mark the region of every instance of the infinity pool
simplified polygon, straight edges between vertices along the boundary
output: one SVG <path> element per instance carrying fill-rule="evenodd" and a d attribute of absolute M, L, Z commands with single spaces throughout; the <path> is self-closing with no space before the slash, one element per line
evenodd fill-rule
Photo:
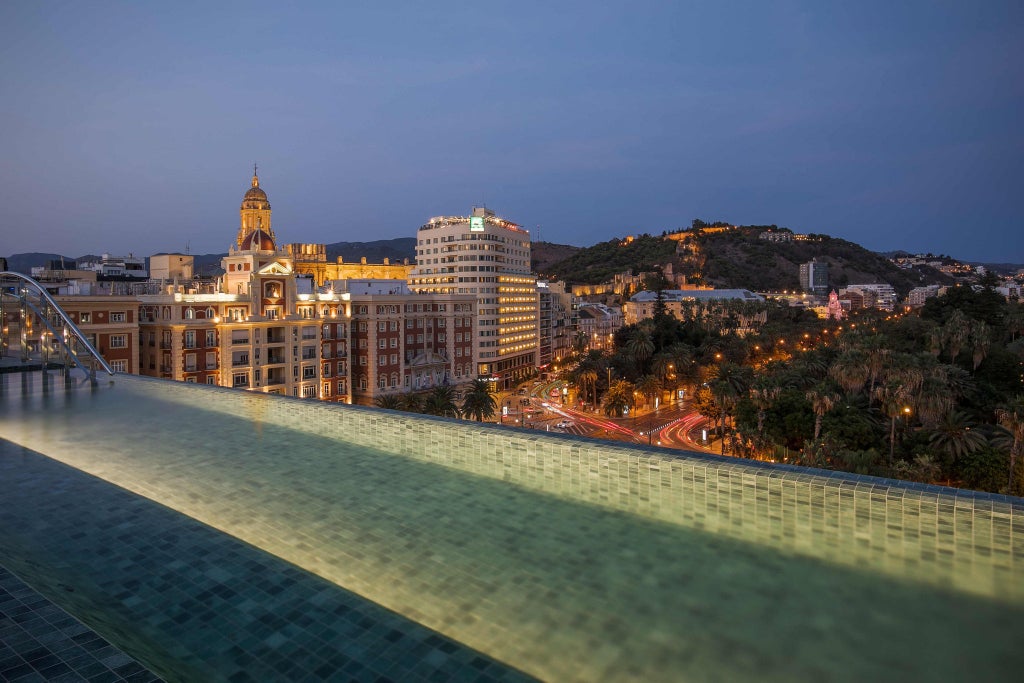
<path fill-rule="evenodd" d="M 1024 533 L 1021 500 L 778 469 L 561 437 L 130 377 L 95 389 L 42 388 L 39 376 L 0 375 L 0 465 L 5 494 L 0 500 L 0 563 L 167 680 L 374 680 L 509 680 L 527 678 L 574 681 L 1014 680 L 1024 664 L 1019 635 L 1024 612 Z M 704 472 L 699 502 L 673 482 L 678 469 Z M 822 491 L 805 497 L 798 492 L 809 476 Z M 738 482 L 734 490 L 721 483 L 724 470 Z"/>

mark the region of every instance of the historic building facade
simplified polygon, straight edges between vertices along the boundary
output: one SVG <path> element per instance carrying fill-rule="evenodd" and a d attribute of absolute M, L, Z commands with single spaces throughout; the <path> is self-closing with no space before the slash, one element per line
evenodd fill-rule
<path fill-rule="evenodd" d="M 397 279 L 406 280 L 413 268 L 404 258 L 402 263 L 392 263 L 385 257 L 382 264 L 368 263 L 365 257 L 356 262 L 346 263 L 340 256 L 333 262 L 328 261 L 326 245 L 314 243 L 290 243 L 284 246 L 292 262 L 294 271 L 299 274 L 307 274 L 313 277 L 314 281 L 320 287 L 331 281 L 355 279 Z"/>
<path fill-rule="evenodd" d="M 96 293 L 88 295 L 55 295 L 56 301 L 115 371 L 138 374 L 140 367 L 138 304 L 137 297 Z"/>
<path fill-rule="evenodd" d="M 381 395 L 420 391 L 443 385 L 456 385 L 475 379 L 473 357 L 475 297 L 469 295 L 447 294 L 414 294 L 408 289 L 404 280 L 349 280 L 335 283 L 336 288 L 343 288 L 350 308 L 352 401 L 370 405 Z"/>
<path fill-rule="evenodd" d="M 300 262 L 316 262 L 323 245 L 291 245 L 279 249 L 272 227 L 270 204 L 255 175 L 240 208 L 241 228 L 233 246 L 221 262 L 224 273 L 215 283 L 166 284 L 160 293 L 139 296 L 139 371 L 143 374 L 189 382 L 204 383 L 300 397 L 371 404 L 378 396 L 468 381 L 475 377 L 473 359 L 475 296 L 454 294 L 415 294 L 407 288 L 404 278 L 390 280 L 337 278 L 316 282 L 314 273 L 297 271 L 295 257 L 301 256 Z"/>

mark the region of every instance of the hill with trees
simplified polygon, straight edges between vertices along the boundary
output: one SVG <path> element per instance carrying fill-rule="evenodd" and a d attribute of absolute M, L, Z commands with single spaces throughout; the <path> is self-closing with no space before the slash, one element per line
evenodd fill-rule
<path fill-rule="evenodd" d="M 639 272 L 647 272 L 667 263 L 680 260 L 676 257 L 676 242 L 665 238 L 644 234 L 630 240 L 615 239 L 578 250 L 570 256 L 549 266 L 542 275 L 564 280 L 570 283 L 595 284 L 610 280 L 614 274 L 626 271 Z"/>
<path fill-rule="evenodd" d="M 707 284 L 718 287 L 743 287 L 757 291 L 791 290 L 799 289 L 799 266 L 814 259 L 829 264 L 829 286 L 838 289 L 852 284 L 889 283 L 902 298 L 914 287 L 932 284 L 950 285 L 955 282 L 953 278 L 929 266 L 918 266 L 912 269 L 899 268 L 886 258 L 855 243 L 821 234 L 808 235 L 806 240 L 777 242 L 760 239 L 759 234 L 775 226 L 742 226 L 733 230 L 711 233 L 703 230 L 693 231 L 692 246 L 688 251 L 684 272 L 689 272 Z"/>
<path fill-rule="evenodd" d="M 756 291 L 799 290 L 799 265 L 814 259 L 829 264 L 830 286 L 838 289 L 852 284 L 889 283 L 903 297 L 914 287 L 932 284 L 949 285 L 955 282 L 953 278 L 929 266 L 917 266 L 912 269 L 899 268 L 882 255 L 870 251 L 855 243 L 825 235 L 808 235 L 806 239 L 779 242 L 760 239 L 761 232 L 770 231 L 793 233 L 775 226 L 730 226 L 722 222 L 710 223 L 694 220 L 696 227 L 658 236 L 645 234 L 632 239 L 615 239 L 578 250 L 568 257 L 551 264 L 543 271 L 544 275 L 580 284 L 596 284 L 610 280 L 614 274 L 627 271 L 637 274 L 671 263 L 676 273 L 684 274 L 690 282 L 722 288 L 744 288 Z"/>
<path fill-rule="evenodd" d="M 551 266 L 570 257 L 581 250 L 581 247 L 551 243 L 542 241 L 533 241 L 531 245 L 531 271 L 541 274 L 548 273 Z"/>

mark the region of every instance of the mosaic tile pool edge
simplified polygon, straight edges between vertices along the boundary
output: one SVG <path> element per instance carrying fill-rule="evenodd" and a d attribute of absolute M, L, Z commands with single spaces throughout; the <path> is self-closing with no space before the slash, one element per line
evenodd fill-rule
<path fill-rule="evenodd" d="M 272 421 L 277 414 L 287 415 L 312 433 L 510 483 L 557 496 L 776 547 L 824 560 L 898 574 L 971 592 L 991 594 L 994 589 L 1014 600 L 1024 600 L 1024 581 L 1016 580 L 1024 564 L 1024 499 L 861 476 L 762 463 L 546 433 L 534 433 L 491 425 L 354 406 L 331 404 L 210 387 L 197 387 L 133 377 L 129 381 L 159 382 L 162 398 L 194 402 L 202 391 L 215 393 L 227 401 L 211 401 L 211 409 L 238 414 L 241 406 L 252 419 Z M 978 585 L 980 564 L 984 579 L 996 585 Z"/>

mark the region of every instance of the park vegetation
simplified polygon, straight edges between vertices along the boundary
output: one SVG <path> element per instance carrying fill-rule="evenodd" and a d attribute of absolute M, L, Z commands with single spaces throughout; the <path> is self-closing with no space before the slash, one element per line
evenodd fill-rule
<path fill-rule="evenodd" d="M 576 387 L 580 401 L 600 407 L 610 416 L 622 416 L 627 409 L 685 390 L 688 404 L 705 417 L 722 453 L 735 456 L 1019 495 L 1024 493 L 1024 305 L 1007 301 L 995 291 L 991 277 L 977 286 L 957 286 L 916 311 L 888 313 L 865 309 L 842 321 L 824 321 L 809 312 L 768 301 L 768 321 L 757 333 L 742 337 L 709 321 L 721 319 L 695 314 L 679 321 L 659 307 L 653 318 L 618 330 L 612 350 L 584 352 L 581 338 L 579 362 L 566 376 Z"/>

